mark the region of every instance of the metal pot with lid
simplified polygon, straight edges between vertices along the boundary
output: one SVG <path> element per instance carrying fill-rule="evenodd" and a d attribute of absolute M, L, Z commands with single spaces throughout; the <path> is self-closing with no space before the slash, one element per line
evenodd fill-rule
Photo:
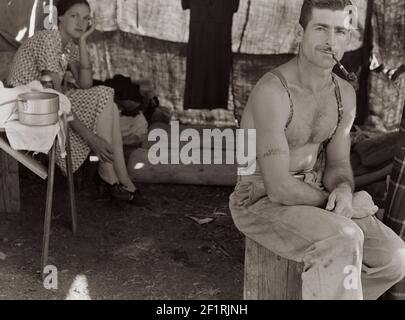
<path fill-rule="evenodd" d="M 58 114 L 59 108 L 59 97 L 57 94 L 44 92 L 32 92 L 18 95 L 18 111 L 20 124 L 21 123 L 25 125 L 36 126 L 42 126 L 51 125 L 56 124 L 59 118 Z"/>

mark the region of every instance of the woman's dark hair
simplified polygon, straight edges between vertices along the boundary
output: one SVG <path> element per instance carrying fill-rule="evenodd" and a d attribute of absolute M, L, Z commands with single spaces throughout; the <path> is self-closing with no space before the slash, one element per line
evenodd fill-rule
<path fill-rule="evenodd" d="M 57 3 L 56 7 L 57 9 L 58 17 L 62 16 L 71 8 L 75 5 L 78 4 L 83 4 L 88 6 L 90 10 L 90 6 L 87 0 L 59 0 Z"/>
<path fill-rule="evenodd" d="M 352 2 L 349 0 L 304 0 L 301 11 L 299 22 L 305 30 L 307 26 L 312 17 L 312 11 L 314 8 L 321 9 L 329 9 L 334 11 L 343 10 L 348 6 L 352 5 Z"/>

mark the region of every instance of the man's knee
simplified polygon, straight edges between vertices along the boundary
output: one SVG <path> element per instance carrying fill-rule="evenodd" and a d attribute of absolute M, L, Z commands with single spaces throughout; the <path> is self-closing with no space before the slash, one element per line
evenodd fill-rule
<path fill-rule="evenodd" d="M 393 251 L 391 256 L 391 260 L 387 268 L 388 275 L 388 279 L 389 278 L 395 281 L 399 281 L 405 278 L 405 248 L 401 248 Z"/>
<path fill-rule="evenodd" d="M 349 250 L 350 249 L 362 249 L 364 242 L 364 234 L 360 227 L 355 223 L 352 220 L 346 219 L 342 221 L 335 226 L 338 236 L 338 241 L 337 245 Z"/>

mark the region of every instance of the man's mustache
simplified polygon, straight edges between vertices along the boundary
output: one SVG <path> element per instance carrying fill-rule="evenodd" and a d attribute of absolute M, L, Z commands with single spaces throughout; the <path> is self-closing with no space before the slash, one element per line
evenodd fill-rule
<path fill-rule="evenodd" d="M 334 50 L 330 47 L 319 47 L 321 48 L 317 48 L 320 50 L 335 56 L 336 54 L 337 56 L 337 51 Z"/>

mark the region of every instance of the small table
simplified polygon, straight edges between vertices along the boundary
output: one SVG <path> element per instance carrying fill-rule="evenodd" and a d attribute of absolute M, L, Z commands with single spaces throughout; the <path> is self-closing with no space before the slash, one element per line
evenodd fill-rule
<path fill-rule="evenodd" d="M 19 162 L 43 179 L 48 179 L 47 184 L 46 206 L 45 209 L 43 241 L 41 263 L 41 273 L 43 277 L 44 268 L 47 266 L 52 209 L 56 153 L 56 148 L 57 138 L 56 136 L 52 147 L 48 154 L 49 160 L 48 168 L 45 168 L 41 163 L 19 151 L 12 149 L 4 135 L 4 129 L 0 129 L 0 179 L 0 190 L 7 190 L 7 192 L 2 192 L 3 196 L 0 194 L 0 211 L 11 212 L 20 212 L 20 193 L 19 186 L 18 165 L 17 161 Z M 66 163 L 72 223 L 72 228 L 74 234 L 77 227 L 76 208 L 70 147 L 69 131 L 69 127 L 65 114 L 62 119 L 66 130 Z"/>

